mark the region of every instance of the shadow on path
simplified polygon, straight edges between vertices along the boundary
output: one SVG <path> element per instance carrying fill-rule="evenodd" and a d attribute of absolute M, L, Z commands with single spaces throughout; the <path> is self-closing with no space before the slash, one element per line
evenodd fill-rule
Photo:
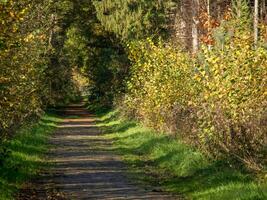
<path fill-rule="evenodd" d="M 50 151 L 49 157 L 54 164 L 50 173 L 44 173 L 42 178 L 38 181 L 40 186 L 39 192 L 37 192 L 36 199 L 58 199 L 55 197 L 45 197 L 44 192 L 42 188 L 46 188 L 46 190 L 53 190 L 56 188 L 58 192 L 64 194 L 64 199 L 76 200 L 81 199 L 141 199 L 165 200 L 178 199 L 169 194 L 158 192 L 154 192 L 143 189 L 127 178 L 127 169 L 125 165 L 118 156 L 112 150 L 112 142 L 104 137 L 99 128 L 95 126 L 96 117 L 88 112 L 80 103 L 57 111 L 64 118 L 63 122 L 59 124 L 55 134 L 50 141 L 53 147 Z"/>

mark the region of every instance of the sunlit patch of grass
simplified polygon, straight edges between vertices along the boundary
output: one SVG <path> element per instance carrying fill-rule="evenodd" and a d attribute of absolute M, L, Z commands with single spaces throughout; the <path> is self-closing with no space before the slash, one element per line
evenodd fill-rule
<path fill-rule="evenodd" d="M 54 115 L 50 114 L 46 114 L 38 123 L 33 123 L 25 124 L 15 135 L 15 137 L 10 140 L 6 141 L 1 144 L 2 157 L 0 165 L 0 199 L 6 200 L 13 199 L 15 194 L 21 187 L 24 184 L 31 179 L 38 175 L 41 169 L 49 166 L 46 160 L 45 155 L 49 148 L 47 141 L 55 128 L 57 122 L 60 122 L 60 119 Z"/>
<path fill-rule="evenodd" d="M 261 183 L 252 175 L 240 169 L 231 169 L 225 161 L 212 161 L 208 159 L 199 151 L 185 144 L 178 138 L 174 138 L 162 133 L 157 133 L 135 122 L 126 120 L 119 117 L 118 111 L 104 112 L 99 113 L 99 121 L 98 125 L 106 132 L 105 137 L 114 141 L 113 150 L 120 153 L 129 166 L 129 170 L 135 174 L 132 178 L 144 185 L 147 188 L 149 184 L 153 187 L 160 187 L 167 191 L 185 195 L 188 199 L 219 200 L 227 200 L 238 199 L 242 200 L 249 199 L 267 199 L 267 184 Z"/>
<path fill-rule="evenodd" d="M 192 196 L 196 199 L 211 199 L 209 200 L 218 199 L 222 199 L 226 200 L 231 199 L 255 199 L 253 200 L 260 199 L 267 199 L 267 196 L 266 185 L 262 184 L 262 185 L 257 184 L 252 182 L 248 183 L 241 183 L 231 182 L 227 184 L 226 184 L 206 190 L 206 191 L 197 192 Z"/>

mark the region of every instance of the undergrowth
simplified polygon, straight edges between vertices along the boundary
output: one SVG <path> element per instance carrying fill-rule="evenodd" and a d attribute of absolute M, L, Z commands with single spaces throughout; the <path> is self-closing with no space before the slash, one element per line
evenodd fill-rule
<path fill-rule="evenodd" d="M 45 159 L 45 153 L 48 151 L 49 147 L 47 142 L 49 137 L 52 133 L 59 119 L 55 116 L 51 114 L 46 114 L 38 123 L 30 122 L 22 127 L 15 135 L 12 139 L 5 141 L 1 144 L 0 151 L 0 200 L 10 200 L 15 198 L 14 196 L 25 183 L 26 185 L 28 181 L 37 176 L 41 169 L 49 166 Z"/>
<path fill-rule="evenodd" d="M 124 159 L 128 164 L 130 170 L 140 175 L 135 175 L 134 179 L 142 184 L 156 187 L 160 186 L 163 190 L 184 195 L 190 199 L 214 199 L 218 200 L 245 199 L 267 199 L 267 184 L 262 180 L 247 172 L 243 169 L 238 169 L 232 168 L 224 161 L 212 161 L 207 159 L 203 154 L 189 146 L 181 142 L 181 139 L 169 136 L 165 133 L 157 133 L 149 129 L 144 127 L 133 121 L 126 120 L 121 118 L 118 111 L 111 111 L 98 113 L 99 117 L 99 121 L 98 125 L 105 131 L 105 137 L 114 140 L 114 150 L 121 154 Z"/>

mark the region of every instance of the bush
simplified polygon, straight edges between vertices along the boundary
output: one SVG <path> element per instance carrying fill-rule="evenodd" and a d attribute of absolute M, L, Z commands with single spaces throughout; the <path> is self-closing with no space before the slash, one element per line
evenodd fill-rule
<path fill-rule="evenodd" d="M 43 1 L 29 1 L 31 0 L 19 1 L 7 0 L 5 1 L 0 1 L 0 16 L 1 20 L 0 27 L 0 97 L 0 142 L 7 137 L 10 137 L 16 128 L 25 122 L 26 119 L 35 116 L 39 116 L 46 107 L 50 105 L 55 105 L 62 101 L 69 102 L 79 95 L 78 91 L 73 80 L 73 71 L 69 66 L 61 46 L 52 45 L 51 40 L 50 30 L 55 29 L 54 25 L 51 22 L 51 16 L 55 7 L 59 7 L 59 3 Z M 56 44 L 64 43 L 66 37 L 59 37 L 62 31 L 59 23 L 54 33 Z M 59 12 L 58 15 L 63 14 Z"/>
<path fill-rule="evenodd" d="M 177 123 L 182 124 L 185 122 L 185 118 L 191 113 L 188 104 L 195 95 L 193 75 L 193 71 L 192 69 L 193 63 L 188 54 L 184 53 L 178 49 L 168 46 L 164 46 L 160 44 L 157 46 L 150 40 L 146 41 L 138 42 L 129 45 L 129 51 L 130 59 L 133 64 L 130 78 L 127 82 L 128 92 L 125 98 L 125 103 L 130 110 L 147 125 L 156 129 L 160 130 L 164 129 L 170 131 L 177 131 Z"/>
<path fill-rule="evenodd" d="M 129 45 L 129 57 L 133 64 L 130 77 L 127 83 L 128 90 L 123 102 L 126 110 L 148 126 L 161 131 L 163 130 L 182 135 L 185 140 L 197 146 L 209 155 L 218 158 L 226 158 L 241 161 L 249 168 L 258 171 L 262 170 L 265 163 L 266 149 L 264 149 L 266 142 L 266 79 L 267 53 L 266 49 L 260 48 L 255 49 L 248 33 L 241 34 L 239 33 L 224 43 L 223 48 L 215 48 L 208 50 L 205 46 L 197 58 L 190 58 L 189 54 L 183 52 L 176 48 L 161 44 L 155 45 L 151 40 L 133 43 Z"/>
<path fill-rule="evenodd" d="M 259 163 L 264 162 L 264 145 L 266 145 L 266 102 L 266 91 L 267 75 L 266 71 L 267 63 L 267 50 L 260 47 L 255 49 L 249 32 L 236 35 L 222 48 L 215 48 L 210 51 L 203 47 L 202 55 L 198 67 L 198 72 L 195 77 L 201 89 L 199 96 L 196 100 L 197 113 L 199 132 L 199 138 L 201 142 L 212 154 L 219 155 L 222 153 L 233 156 L 244 162 L 251 168 L 259 170 Z"/>

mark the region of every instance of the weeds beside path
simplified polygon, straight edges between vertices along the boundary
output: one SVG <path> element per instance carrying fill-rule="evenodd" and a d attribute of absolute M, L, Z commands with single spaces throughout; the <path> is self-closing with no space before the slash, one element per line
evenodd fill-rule
<path fill-rule="evenodd" d="M 40 172 L 40 170 L 48 167 L 48 163 L 46 162 L 45 155 L 49 149 L 48 140 L 52 133 L 55 128 L 56 124 L 59 120 L 58 118 L 50 114 L 46 114 L 39 122 L 30 122 L 26 124 L 16 133 L 15 137 L 2 143 L 0 149 L 1 150 L 0 155 L 0 200 L 9 200 L 14 198 L 14 196 L 18 190 L 25 186 L 26 183 L 31 179 L 36 177 Z"/>
<path fill-rule="evenodd" d="M 127 167 L 121 160 L 120 156 L 114 153 L 112 145 L 112 140 L 106 138 L 98 126 L 96 126 L 97 118 L 86 110 L 82 105 L 73 105 L 63 109 L 57 110 L 57 112 L 62 118 L 62 122 L 59 123 L 55 132 L 50 140 L 50 144 L 54 147 L 50 149 L 49 157 L 53 165 L 49 173 L 45 173 L 43 177 L 35 183 L 35 199 L 71 199 L 75 200 L 82 199 L 131 199 L 153 199 L 164 200 L 179 199 L 181 198 L 159 191 L 154 191 L 149 187 L 141 187 L 128 178 L 133 176 L 129 174 Z M 46 194 L 55 196 L 49 197 L 44 195 L 46 191 L 52 191 L 52 193 L 46 193 Z"/>
<path fill-rule="evenodd" d="M 114 141 L 113 146 L 113 150 L 117 151 L 122 156 L 136 176 L 133 178 L 145 185 L 149 185 L 153 184 L 157 187 L 160 186 L 165 191 L 183 194 L 190 199 L 217 200 L 263 200 L 267 199 L 267 183 L 257 179 L 254 175 L 239 169 L 230 168 L 226 162 L 222 161 L 210 161 L 206 158 L 198 151 L 184 144 L 179 138 L 175 138 L 162 133 L 157 133 L 134 122 L 121 118 L 117 110 L 108 112 L 102 112 L 99 116 L 100 120 L 98 125 L 104 129 L 105 137 Z"/>
<path fill-rule="evenodd" d="M 185 145 L 178 139 L 154 132 L 131 121 L 121 119 L 116 111 L 107 112 L 98 117 L 91 114 L 81 105 L 73 105 L 66 108 L 57 110 L 59 117 L 46 116 L 36 125 L 24 129 L 12 140 L 4 144 L 10 153 L 9 157 L 5 159 L 0 170 L 0 199 L 7 200 L 13 199 L 13 195 L 18 189 L 23 188 L 18 198 L 22 200 L 36 199 L 40 200 L 87 199 L 168 199 L 182 199 L 181 195 L 170 195 L 174 194 L 182 194 L 191 199 L 214 199 L 219 200 L 244 199 L 267 199 L 267 184 L 258 181 L 250 174 L 227 167 L 223 162 L 210 162 L 199 152 Z M 35 180 L 30 184 L 26 182 L 33 178 Z M 46 159 L 45 153 L 48 153 L 49 160 Z M 126 165 L 121 158 L 125 159 Z"/>

